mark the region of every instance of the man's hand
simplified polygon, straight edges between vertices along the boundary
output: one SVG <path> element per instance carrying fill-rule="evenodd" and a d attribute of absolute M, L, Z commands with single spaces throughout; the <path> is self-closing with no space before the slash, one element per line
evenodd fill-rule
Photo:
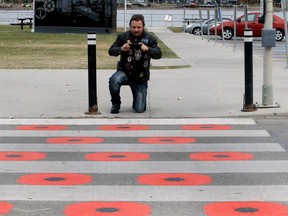
<path fill-rule="evenodd" d="M 141 44 L 141 48 L 140 48 L 142 52 L 148 52 L 149 48 L 145 45 L 146 44 L 140 43 Z"/>
<path fill-rule="evenodd" d="M 130 47 L 128 42 L 126 43 L 121 47 L 121 51 L 126 52 L 130 50 Z"/>

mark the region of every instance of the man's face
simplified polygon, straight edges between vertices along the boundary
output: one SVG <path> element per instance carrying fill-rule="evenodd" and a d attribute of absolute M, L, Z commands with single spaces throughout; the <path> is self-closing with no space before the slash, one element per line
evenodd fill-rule
<path fill-rule="evenodd" d="M 143 24 L 141 20 L 137 21 L 135 21 L 133 20 L 130 25 L 130 30 L 133 36 L 137 37 L 141 36 L 141 33 L 142 35 L 144 29 Z"/>

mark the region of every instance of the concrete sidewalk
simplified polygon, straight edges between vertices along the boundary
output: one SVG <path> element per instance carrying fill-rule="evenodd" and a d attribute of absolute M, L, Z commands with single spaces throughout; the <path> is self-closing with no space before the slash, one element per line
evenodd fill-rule
<path fill-rule="evenodd" d="M 131 107 L 132 103 L 132 96 L 129 87 L 123 87 L 121 91 L 122 101 L 120 113 L 115 115 L 110 114 L 110 97 L 108 89 L 108 80 L 114 70 L 97 70 L 98 88 L 97 88 L 99 115 L 86 115 L 85 113 L 88 109 L 88 70 L 0 70 L 0 95 L 1 99 L 0 103 L 1 109 L 0 118 L 115 118 L 175 118 L 198 117 L 228 117 L 262 115 L 280 115 L 288 113 L 287 89 L 288 71 L 285 67 L 285 61 L 273 63 L 274 104 L 279 103 L 281 108 L 266 108 L 251 112 L 242 112 L 244 88 L 244 55 L 242 51 L 235 51 L 230 47 L 226 47 L 190 34 L 180 33 L 173 33 L 165 27 L 148 29 L 153 32 L 170 48 L 178 55 L 180 59 L 166 59 L 151 61 L 154 66 L 177 65 L 190 65 L 190 67 L 180 69 L 158 70 L 152 70 L 149 84 L 148 101 L 148 108 L 146 112 L 141 114 L 134 113 Z M 263 67 L 263 57 L 254 56 L 254 102 L 262 103 Z"/>

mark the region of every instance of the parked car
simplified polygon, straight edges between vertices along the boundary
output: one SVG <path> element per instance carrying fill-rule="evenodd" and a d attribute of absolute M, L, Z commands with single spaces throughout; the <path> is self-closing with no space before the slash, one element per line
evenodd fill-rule
<path fill-rule="evenodd" d="M 191 24 L 186 26 L 184 30 L 185 32 L 190 33 L 196 35 L 201 35 L 201 23 L 199 22 L 195 22 Z M 203 22 L 202 23 L 202 29 L 203 35 L 207 35 L 208 33 L 208 24 L 210 28 L 213 25 L 215 25 L 215 19 L 214 18 L 207 20 Z M 222 18 L 223 23 L 224 22 L 231 21 L 231 19 L 229 18 Z M 221 21 L 219 20 L 217 20 L 217 23 Z"/>
<path fill-rule="evenodd" d="M 257 12 L 252 12 L 247 14 L 247 27 L 252 29 L 253 35 L 253 37 L 261 37 L 262 29 L 265 25 L 261 23 L 258 23 L 258 19 L 261 13 Z M 276 29 L 276 41 L 282 41 L 285 35 L 284 30 L 284 20 L 280 17 L 274 14 L 273 15 L 273 28 Z M 223 23 L 223 35 L 224 39 L 231 40 L 234 36 L 234 21 L 231 21 Z M 239 17 L 238 16 L 236 23 L 236 36 L 244 36 L 245 22 L 245 16 L 243 15 Z M 217 24 L 216 28 L 217 34 L 218 35 L 222 37 L 222 29 L 220 24 Z M 215 26 L 211 26 L 210 28 L 210 32 L 211 34 L 215 34 Z"/>
<path fill-rule="evenodd" d="M 198 5 L 196 1 L 197 0 L 191 0 L 187 1 L 184 5 L 184 7 L 198 7 Z"/>

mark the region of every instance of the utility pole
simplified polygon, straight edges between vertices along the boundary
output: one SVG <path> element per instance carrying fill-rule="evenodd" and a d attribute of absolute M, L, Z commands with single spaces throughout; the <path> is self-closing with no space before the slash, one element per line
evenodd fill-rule
<path fill-rule="evenodd" d="M 268 104 L 268 106 L 273 104 L 273 89 L 272 68 L 272 47 L 264 47 L 263 62 L 263 76 L 262 97 L 262 105 L 267 106 Z M 273 1 L 271 0 L 266 0 L 266 6 L 265 17 L 264 30 L 268 30 L 273 28 L 273 22 L 272 24 L 273 16 Z"/>
<path fill-rule="evenodd" d="M 281 0 L 281 6 L 283 11 L 284 23 L 285 23 L 284 26 L 285 37 L 286 51 L 286 67 L 285 67 L 287 70 L 288 66 L 288 41 L 286 36 L 287 34 L 287 5 L 288 7 L 286 0 Z"/>
<path fill-rule="evenodd" d="M 128 30 L 127 29 L 127 0 L 124 0 L 124 31 Z"/>
<path fill-rule="evenodd" d="M 258 107 L 260 108 L 266 108 L 279 107 L 279 105 L 273 105 L 273 89 L 272 68 L 272 47 L 276 47 L 276 31 L 273 27 L 273 0 L 266 0 L 262 2 L 262 3 L 264 7 L 264 14 L 263 12 L 264 17 L 262 17 L 264 20 L 264 27 L 262 30 L 262 47 L 264 47 L 263 60 L 263 76 L 262 97 L 262 106 Z"/>

